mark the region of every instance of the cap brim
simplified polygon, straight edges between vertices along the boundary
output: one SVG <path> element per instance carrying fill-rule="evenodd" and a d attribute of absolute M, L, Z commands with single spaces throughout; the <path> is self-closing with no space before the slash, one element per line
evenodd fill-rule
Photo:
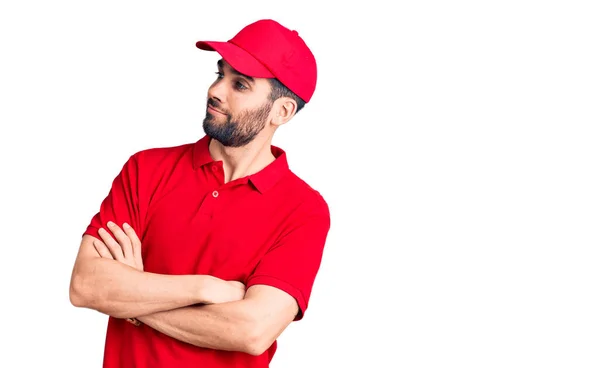
<path fill-rule="evenodd" d="M 229 42 L 205 41 L 197 41 L 196 46 L 200 49 L 210 51 L 215 51 L 220 54 L 225 61 L 233 68 L 240 73 L 251 77 L 262 78 L 274 78 L 274 75 L 262 64 L 250 54 L 241 48 Z"/>

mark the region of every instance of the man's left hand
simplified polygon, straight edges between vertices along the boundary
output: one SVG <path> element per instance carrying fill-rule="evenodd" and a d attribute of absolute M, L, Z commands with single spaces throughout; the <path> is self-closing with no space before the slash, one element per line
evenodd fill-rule
<path fill-rule="evenodd" d="M 100 228 L 98 232 L 103 241 L 95 240 L 93 243 L 96 250 L 102 258 L 112 259 L 128 265 L 140 271 L 143 271 L 143 263 L 141 253 L 141 242 L 132 227 L 126 223 L 123 224 L 123 229 L 110 220 L 107 224 L 108 229 L 112 232 L 114 239 L 106 229 Z"/>

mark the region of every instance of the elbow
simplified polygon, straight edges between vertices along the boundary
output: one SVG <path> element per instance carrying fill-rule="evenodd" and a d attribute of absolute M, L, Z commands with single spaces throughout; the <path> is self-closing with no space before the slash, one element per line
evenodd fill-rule
<path fill-rule="evenodd" d="M 69 298 L 71 305 L 75 306 L 76 307 L 83 307 L 85 306 L 84 301 L 81 295 L 74 291 L 73 287 L 71 285 L 69 292 Z"/>
<path fill-rule="evenodd" d="M 83 290 L 83 280 L 81 280 L 82 276 L 74 274 L 71 281 L 69 289 L 69 296 L 70 302 L 73 306 L 78 307 L 86 307 L 88 298 L 87 299 Z"/>
<path fill-rule="evenodd" d="M 253 356 L 259 356 L 263 354 L 267 349 L 262 347 L 263 346 L 255 345 L 248 345 L 244 350 L 244 352 Z"/>
<path fill-rule="evenodd" d="M 253 326 L 246 332 L 243 347 L 243 351 L 248 354 L 255 356 L 259 356 L 265 353 L 269 347 L 273 344 L 274 340 L 268 338 L 264 331 L 257 326 Z"/>
<path fill-rule="evenodd" d="M 72 305 L 76 307 L 91 308 L 93 300 L 97 299 L 93 294 L 93 289 L 89 287 L 89 283 L 86 276 L 75 270 L 72 277 L 69 289 L 69 298 Z"/>

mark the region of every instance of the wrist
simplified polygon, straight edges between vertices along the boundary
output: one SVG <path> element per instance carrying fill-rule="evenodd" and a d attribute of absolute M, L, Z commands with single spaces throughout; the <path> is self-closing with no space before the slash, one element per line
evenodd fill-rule
<path fill-rule="evenodd" d="M 214 290 L 215 284 L 218 279 L 212 276 L 208 275 L 198 275 L 198 281 L 195 286 L 195 294 L 197 303 L 204 304 L 212 304 L 213 300 L 213 296 L 211 290 Z"/>

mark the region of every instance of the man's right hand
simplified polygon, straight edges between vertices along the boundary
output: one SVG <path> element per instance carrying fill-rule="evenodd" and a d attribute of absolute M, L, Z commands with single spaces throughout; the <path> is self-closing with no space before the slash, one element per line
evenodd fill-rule
<path fill-rule="evenodd" d="M 105 229 L 100 229 L 99 234 L 102 240 L 94 240 L 93 244 L 99 255 L 103 258 L 112 259 L 128 265 L 140 271 L 144 271 L 141 253 L 141 243 L 135 232 L 130 226 L 126 225 L 122 229 L 116 224 L 110 222 L 106 225 L 112 232 L 114 236 L 117 240 L 114 240 Z M 227 281 L 211 276 L 206 276 L 201 286 L 201 294 L 202 304 L 213 304 L 243 300 L 245 294 L 245 285 L 237 281 Z"/>
<path fill-rule="evenodd" d="M 236 281 L 227 281 L 214 277 L 210 277 L 203 282 L 202 295 L 203 304 L 213 304 L 237 301 L 242 300 L 245 295 L 246 289 L 243 283 Z"/>

